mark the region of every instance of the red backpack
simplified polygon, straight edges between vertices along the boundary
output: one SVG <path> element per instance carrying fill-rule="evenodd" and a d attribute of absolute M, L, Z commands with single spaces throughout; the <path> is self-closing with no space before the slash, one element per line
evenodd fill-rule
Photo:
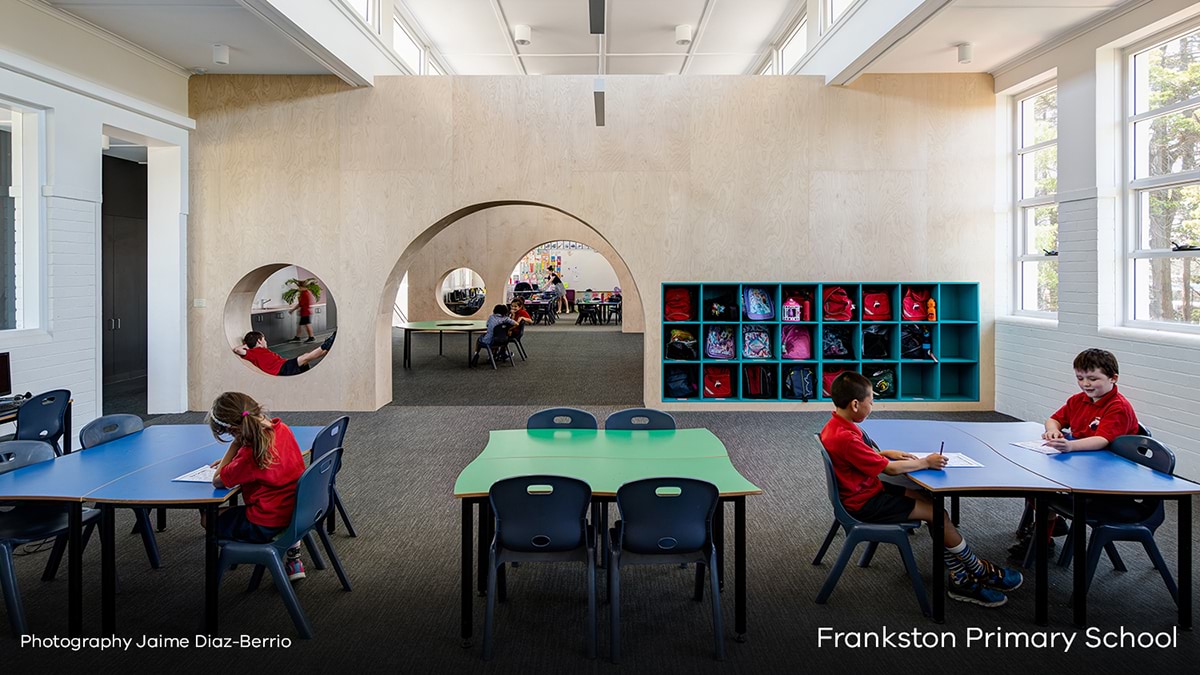
<path fill-rule="evenodd" d="M 729 366 L 708 366 L 706 365 L 704 369 L 704 396 L 708 398 L 723 398 L 732 396 L 732 384 L 730 370 Z"/>
<path fill-rule="evenodd" d="M 691 293 L 689 289 L 683 288 L 671 288 L 666 291 L 665 302 L 664 317 L 666 321 L 686 321 L 693 320 L 692 310 L 693 312 Z"/>
<path fill-rule="evenodd" d="M 892 318 L 892 310 L 890 304 L 890 294 L 886 292 L 865 292 L 863 298 L 863 321 L 890 321 Z"/>
<path fill-rule="evenodd" d="M 930 293 L 928 289 L 910 287 L 906 289 L 902 303 L 902 319 L 910 321 L 924 321 L 928 319 L 928 310 L 927 305 L 930 298 Z"/>
<path fill-rule="evenodd" d="M 824 319 L 832 321 L 850 321 L 853 317 L 854 305 L 845 289 L 839 286 L 834 286 L 824 289 Z"/>
<path fill-rule="evenodd" d="M 826 398 L 831 397 L 831 390 L 834 380 L 839 376 L 847 371 L 842 369 L 832 370 L 833 371 L 828 370 L 823 373 L 823 394 Z"/>

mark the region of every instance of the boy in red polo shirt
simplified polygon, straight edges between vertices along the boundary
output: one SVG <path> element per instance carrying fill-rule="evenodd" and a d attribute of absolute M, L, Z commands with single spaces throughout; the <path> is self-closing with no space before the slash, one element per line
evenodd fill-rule
<path fill-rule="evenodd" d="M 266 374 L 281 376 L 289 376 L 307 372 L 310 368 L 310 362 L 323 357 L 329 352 L 336 337 L 336 331 L 325 340 L 320 347 L 290 359 L 285 359 L 269 349 L 264 335 L 257 331 L 250 331 L 243 337 L 243 343 L 232 348 L 235 354 L 252 363 Z"/>
<path fill-rule="evenodd" d="M 875 399 L 871 382 L 858 372 L 844 372 L 831 385 L 831 395 L 836 409 L 820 434 L 821 442 L 830 458 L 837 479 L 841 502 L 854 518 L 871 523 L 897 523 L 911 520 L 932 521 L 934 505 L 926 494 L 881 481 L 879 473 L 894 476 L 924 469 L 940 469 L 948 462 L 944 454 L 932 453 L 922 458 L 896 450 L 879 450 L 870 444 L 858 424 L 869 416 Z M 1015 590 L 1023 583 L 1021 572 L 1000 567 L 975 555 L 948 516 L 944 514 L 945 563 L 949 574 L 948 594 L 952 599 L 996 608 L 1007 602 L 1005 592 Z"/>
<path fill-rule="evenodd" d="M 1102 349 L 1090 348 L 1079 353 L 1072 364 L 1081 392 L 1071 396 L 1062 407 L 1045 422 L 1045 431 L 1042 436 L 1047 445 L 1061 452 L 1095 451 L 1105 449 L 1111 441 L 1122 435 L 1136 435 L 1139 430 L 1138 420 L 1130 403 L 1117 389 L 1119 374 L 1118 361 L 1112 353 Z M 1094 515 L 1120 513 L 1130 500 L 1106 498 L 1093 500 L 1101 510 Z M 1014 557 L 1024 557 L 1032 537 L 1032 525 L 1018 533 L 1019 541 L 1009 550 Z M 1067 530 L 1052 512 L 1048 517 L 1048 530 L 1055 536 L 1067 535 Z M 1069 439 L 1063 430 L 1069 430 Z"/>

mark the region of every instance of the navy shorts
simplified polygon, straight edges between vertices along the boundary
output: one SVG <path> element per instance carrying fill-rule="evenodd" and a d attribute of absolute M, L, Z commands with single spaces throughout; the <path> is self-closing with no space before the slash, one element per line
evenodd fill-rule
<path fill-rule="evenodd" d="M 253 523 L 246 518 L 246 505 L 239 505 L 227 509 L 220 513 L 217 524 L 217 538 L 224 540 L 234 540 L 249 543 L 259 544 L 271 542 L 286 528 L 265 527 Z"/>
<path fill-rule="evenodd" d="M 916 503 L 914 499 L 905 495 L 905 488 L 901 486 L 883 482 L 883 490 L 872 497 L 858 510 L 850 512 L 852 516 L 864 522 L 890 524 L 905 522 L 911 520 L 910 515 Z"/>
<path fill-rule="evenodd" d="M 311 316 L 307 316 L 301 315 L 299 319 L 298 325 L 307 325 L 311 324 Z"/>
<path fill-rule="evenodd" d="M 311 368 L 308 364 L 300 365 L 295 357 L 284 362 L 278 374 L 280 376 L 291 376 L 306 372 Z"/>

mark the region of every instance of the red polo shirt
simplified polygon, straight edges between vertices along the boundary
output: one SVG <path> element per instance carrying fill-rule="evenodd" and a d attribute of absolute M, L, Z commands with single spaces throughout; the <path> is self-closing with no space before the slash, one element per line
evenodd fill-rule
<path fill-rule="evenodd" d="M 312 315 L 312 306 L 314 303 L 314 297 L 310 290 L 304 289 L 300 291 L 298 301 L 299 315 L 303 317 Z"/>
<path fill-rule="evenodd" d="M 240 486 L 247 507 L 245 516 L 251 523 L 264 527 L 285 527 L 290 524 L 295 507 L 297 481 L 305 469 L 304 460 L 294 435 L 284 423 L 275 417 L 272 421 L 274 428 L 274 435 L 271 449 L 273 456 L 272 463 L 265 469 L 259 468 L 254 460 L 252 450 L 249 446 L 241 447 L 230 462 L 220 472 L 222 482 L 228 487 Z"/>
<path fill-rule="evenodd" d="M 862 431 L 859 426 L 838 416 L 835 412 L 820 434 L 821 441 L 829 455 L 839 484 L 839 493 L 844 507 L 851 512 L 861 509 L 869 499 L 883 490 L 883 484 L 878 477 L 890 461 L 865 442 Z"/>
<path fill-rule="evenodd" d="M 1110 442 L 1122 435 L 1132 435 L 1137 433 L 1138 423 L 1135 412 L 1126 398 L 1120 394 L 1115 383 L 1112 390 L 1096 401 L 1082 391 L 1070 397 L 1064 406 L 1050 417 L 1055 420 L 1065 429 L 1069 429 L 1072 436 L 1077 439 L 1101 436 Z"/>
<path fill-rule="evenodd" d="M 272 375 L 278 375 L 282 366 L 286 360 L 277 354 L 265 348 L 255 347 L 247 351 L 243 358 L 251 362 L 261 370 L 266 373 Z"/>

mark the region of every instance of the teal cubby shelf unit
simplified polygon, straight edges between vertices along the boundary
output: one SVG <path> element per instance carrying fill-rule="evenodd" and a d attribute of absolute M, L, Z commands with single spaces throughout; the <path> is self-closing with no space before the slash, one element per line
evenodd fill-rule
<path fill-rule="evenodd" d="M 662 389 L 664 402 L 830 402 L 824 383 L 839 371 L 855 371 L 890 384 L 888 392 L 877 387 L 877 400 L 908 402 L 972 402 L 979 400 L 980 313 L 979 284 L 971 282 L 783 282 L 779 283 L 679 282 L 662 285 Z M 901 307 L 910 290 L 934 300 L 935 313 L 905 318 Z M 815 395 L 803 400 L 785 384 L 794 369 L 809 369 Z M 825 297 L 840 286 L 853 307 L 833 315 L 825 311 Z M 763 306 L 770 306 L 769 316 L 763 318 Z M 674 310 L 668 320 L 668 297 Z"/>

